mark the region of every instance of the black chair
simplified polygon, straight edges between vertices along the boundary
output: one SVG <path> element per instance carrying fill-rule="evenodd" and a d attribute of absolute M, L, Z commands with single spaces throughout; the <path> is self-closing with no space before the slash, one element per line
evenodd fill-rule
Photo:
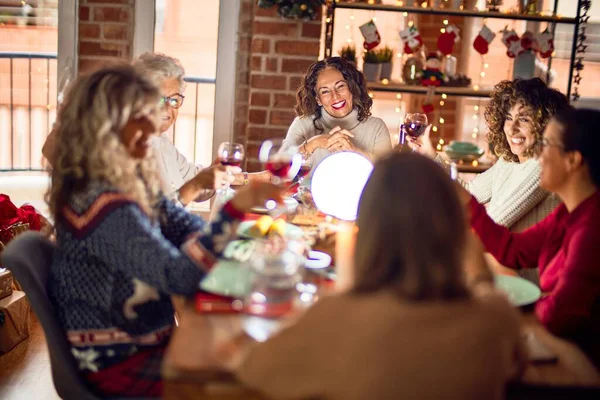
<path fill-rule="evenodd" d="M 53 383 L 59 396 L 66 400 L 101 400 L 86 385 L 79 373 L 69 347 L 64 333 L 60 326 L 47 291 L 47 279 L 52 260 L 54 248 L 53 244 L 38 232 L 29 231 L 22 234 L 9 243 L 1 255 L 1 264 L 10 270 L 23 288 L 33 309 L 41 323 L 47 340 L 50 358 Z M 114 400 L 125 400 L 125 398 L 110 398 Z M 148 398 L 139 398 L 137 400 L 151 400 Z M 127 400 L 135 400 L 129 396 Z"/>

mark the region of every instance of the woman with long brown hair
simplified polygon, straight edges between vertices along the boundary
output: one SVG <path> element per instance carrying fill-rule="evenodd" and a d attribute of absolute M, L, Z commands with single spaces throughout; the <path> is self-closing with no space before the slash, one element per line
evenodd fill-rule
<path fill-rule="evenodd" d="M 523 362 L 518 316 L 503 296 L 495 293 L 491 285 L 489 272 L 481 262 L 481 252 L 472 275 L 472 286 L 468 286 L 465 271 L 468 257 L 475 253 L 472 236 L 468 235 L 467 221 L 452 183 L 445 171 L 429 159 L 416 154 L 393 154 L 378 161 L 362 195 L 357 224 L 359 229 L 350 289 L 346 292 L 321 299 L 292 326 L 252 349 L 237 371 L 241 381 L 271 398 L 381 399 L 388 398 L 452 398 L 502 399 L 505 382 L 518 374 Z"/>

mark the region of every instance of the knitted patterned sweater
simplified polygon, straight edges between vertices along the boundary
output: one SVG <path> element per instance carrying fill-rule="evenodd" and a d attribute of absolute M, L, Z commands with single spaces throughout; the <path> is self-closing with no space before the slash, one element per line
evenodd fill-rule
<path fill-rule="evenodd" d="M 539 162 L 533 158 L 522 163 L 508 162 L 500 158 L 492 167 L 469 182 L 465 186 L 481 204 L 486 204 L 488 214 L 496 223 L 508 227 L 511 231 L 520 232 L 542 220 L 554 210 L 561 202 L 557 196 L 549 193 L 540 187 L 540 169 Z"/>
<path fill-rule="evenodd" d="M 235 231 L 239 219 L 242 215 L 228 203 L 213 223 L 207 225 L 201 218 L 188 213 L 164 197 L 158 203 L 156 209 L 158 216 L 155 221 L 147 216 L 135 201 L 102 183 L 92 183 L 84 192 L 72 197 L 57 225 L 57 245 L 49 277 L 49 291 L 60 322 L 72 347 L 72 352 L 82 372 L 94 372 L 121 362 L 140 351 L 165 344 L 171 333 L 174 312 L 170 298 L 172 294 L 190 296 L 198 289 L 198 284 Z"/>

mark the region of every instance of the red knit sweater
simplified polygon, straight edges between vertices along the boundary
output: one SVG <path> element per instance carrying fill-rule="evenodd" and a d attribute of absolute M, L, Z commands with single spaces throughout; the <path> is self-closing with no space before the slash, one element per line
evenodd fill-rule
<path fill-rule="evenodd" d="M 484 207 L 473 198 L 470 203 L 471 215 L 471 225 L 478 234 L 487 250 L 502 264 L 511 268 L 539 267 L 541 291 L 548 294 L 538 301 L 535 307 L 536 316 L 552 333 L 577 340 L 596 360 L 600 362 L 600 345 L 597 340 L 600 336 L 600 192 L 596 192 L 570 213 L 563 204 L 542 221 L 522 233 L 511 233 L 505 228 L 494 223 L 487 215 Z"/>

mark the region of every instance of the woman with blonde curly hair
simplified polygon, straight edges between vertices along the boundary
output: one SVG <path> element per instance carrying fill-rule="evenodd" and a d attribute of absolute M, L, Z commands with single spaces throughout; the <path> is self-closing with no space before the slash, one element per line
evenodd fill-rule
<path fill-rule="evenodd" d="M 542 139 L 543 130 L 553 115 L 570 107 L 566 96 L 554 89 L 550 88 L 539 78 L 525 80 L 517 78 L 513 81 L 503 81 L 496 85 L 485 111 L 485 116 L 489 130 L 486 137 L 498 160 L 491 168 L 464 185 L 480 203 L 487 205 L 487 213 L 497 223 L 517 232 L 524 230 L 545 218 L 561 201 L 540 187 L 540 169 L 535 150 Z M 428 138 L 429 128 L 419 146 L 409 144 L 418 151 L 431 157 L 439 157 Z"/>
<path fill-rule="evenodd" d="M 245 211 L 271 198 L 279 199 L 279 190 L 270 185 L 256 186 L 242 190 L 223 208 L 219 217 L 210 225 L 167 199 L 161 191 L 150 141 L 157 134 L 161 95 L 154 85 L 127 64 L 103 69 L 79 79 L 73 86 L 60 112 L 60 122 L 55 133 L 56 147 L 48 201 L 57 229 L 56 249 L 49 275 L 48 289 L 60 322 L 82 375 L 97 393 L 104 396 L 161 396 L 160 359 L 173 327 L 173 311 L 170 295 L 191 296 L 197 289 L 200 281 L 222 251 Z"/>

